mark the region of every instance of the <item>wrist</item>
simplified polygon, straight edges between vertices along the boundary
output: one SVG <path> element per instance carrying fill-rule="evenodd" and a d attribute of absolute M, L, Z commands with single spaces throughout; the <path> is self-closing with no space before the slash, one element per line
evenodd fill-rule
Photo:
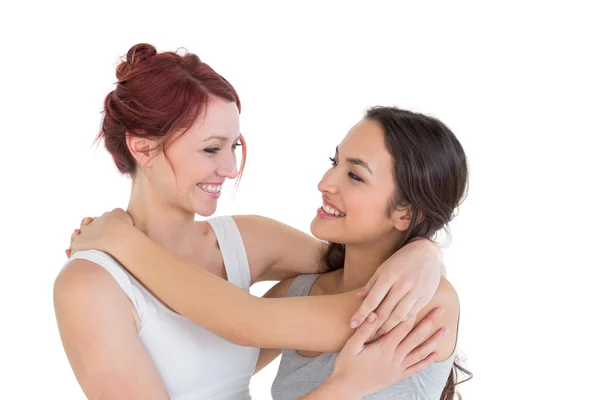
<path fill-rule="evenodd" d="M 126 240 L 136 233 L 135 231 L 137 230 L 134 226 L 128 223 L 124 222 L 120 222 L 120 223 L 112 225 L 110 229 L 107 233 L 104 238 L 103 243 L 105 247 L 105 251 L 111 254 L 116 256 L 124 243 L 126 243 Z"/>

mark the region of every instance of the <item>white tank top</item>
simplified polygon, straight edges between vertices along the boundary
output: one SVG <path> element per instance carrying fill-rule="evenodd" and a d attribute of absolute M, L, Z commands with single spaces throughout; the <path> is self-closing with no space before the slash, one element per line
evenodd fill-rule
<path fill-rule="evenodd" d="M 246 400 L 251 398 L 249 392 L 249 382 L 256 365 L 259 349 L 239 346 L 228 342 L 182 316 L 171 311 L 152 295 L 112 257 L 105 253 L 94 250 L 76 252 L 68 261 L 78 258 L 89 260 L 105 268 L 114 278 L 132 302 L 140 317 L 140 330 L 138 335 L 154 362 L 172 400 Z M 249 266 L 241 235 L 233 219 L 227 215 L 207 220 L 215 232 L 224 262 L 229 282 L 248 292 L 251 282 Z M 199 301 L 210 301 L 199 296 Z"/>

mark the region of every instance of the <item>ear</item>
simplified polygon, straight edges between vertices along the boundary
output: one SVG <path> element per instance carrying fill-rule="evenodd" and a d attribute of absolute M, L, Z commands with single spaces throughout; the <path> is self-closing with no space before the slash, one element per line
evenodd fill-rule
<path fill-rule="evenodd" d="M 136 161 L 141 167 L 146 168 L 151 167 L 154 149 L 156 148 L 156 142 L 152 140 L 145 138 L 138 137 L 131 135 L 128 132 L 126 135 L 126 142 L 129 150 L 132 155 Z"/>
<path fill-rule="evenodd" d="M 392 217 L 395 229 L 401 232 L 407 231 L 411 223 L 413 216 L 412 210 L 412 206 L 410 204 L 403 207 L 399 207 L 393 212 Z M 423 219 L 421 214 L 419 217 L 419 222 Z"/>

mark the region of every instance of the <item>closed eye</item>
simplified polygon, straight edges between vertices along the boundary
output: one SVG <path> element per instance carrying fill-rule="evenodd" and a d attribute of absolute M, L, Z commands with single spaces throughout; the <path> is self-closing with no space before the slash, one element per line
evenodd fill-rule
<path fill-rule="evenodd" d="M 349 172 L 348 175 L 351 179 L 356 180 L 354 181 L 364 182 L 363 179 L 356 175 L 351 172 Z"/>

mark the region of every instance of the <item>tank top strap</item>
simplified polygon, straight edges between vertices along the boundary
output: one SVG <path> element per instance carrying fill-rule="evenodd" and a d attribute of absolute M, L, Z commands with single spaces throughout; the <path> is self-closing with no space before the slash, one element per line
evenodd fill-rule
<path fill-rule="evenodd" d="M 305 275 L 300 275 L 296 277 L 288 289 L 286 297 L 308 296 L 313 285 L 320 274 L 307 274 Z"/>
<path fill-rule="evenodd" d="M 114 279 L 133 304 L 141 319 L 146 311 L 146 302 L 139 298 L 139 290 L 135 290 L 133 282 L 136 280 L 121 266 L 119 262 L 107 253 L 97 250 L 85 250 L 76 252 L 69 258 L 65 264 L 75 259 L 84 259 L 92 262 L 104 268 Z"/>
<path fill-rule="evenodd" d="M 228 281 L 245 290 L 248 292 L 251 284 L 251 275 L 247 255 L 241 234 L 234 220 L 231 216 L 220 216 L 206 220 L 211 226 L 216 236 L 223 259 L 228 278 Z"/>

